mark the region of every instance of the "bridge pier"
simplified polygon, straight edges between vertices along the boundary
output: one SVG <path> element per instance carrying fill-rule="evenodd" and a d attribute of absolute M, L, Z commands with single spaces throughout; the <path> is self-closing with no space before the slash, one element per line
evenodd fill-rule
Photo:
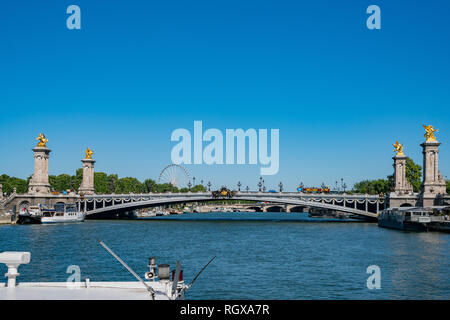
<path fill-rule="evenodd" d="M 421 192 L 419 196 L 421 205 L 426 206 L 442 205 L 442 198 L 446 193 L 446 183 L 439 170 L 438 161 L 439 146 L 441 143 L 435 140 L 433 141 L 427 141 L 421 144 L 423 148 L 423 180 L 421 188 Z"/>
<path fill-rule="evenodd" d="M 49 154 L 52 151 L 45 146 L 39 146 L 32 149 L 34 153 L 35 165 L 34 172 L 29 183 L 28 192 L 30 194 L 50 194 L 50 186 L 48 178 L 48 166 Z"/>
<path fill-rule="evenodd" d="M 79 188 L 79 194 L 83 193 L 87 195 L 90 195 L 95 193 L 94 182 L 94 165 L 96 161 L 92 159 L 88 159 L 86 158 L 81 160 L 82 164 L 83 172 L 83 179 L 81 184 Z"/>

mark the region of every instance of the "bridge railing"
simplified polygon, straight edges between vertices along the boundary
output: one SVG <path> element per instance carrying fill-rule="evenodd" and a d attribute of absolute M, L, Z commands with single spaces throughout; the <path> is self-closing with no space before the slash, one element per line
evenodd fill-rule
<path fill-rule="evenodd" d="M 330 194 L 322 193 L 314 194 L 294 192 L 260 192 L 256 191 L 244 192 L 237 192 L 233 197 L 252 196 L 259 196 L 279 198 L 289 197 L 296 198 L 302 197 L 305 198 L 324 198 L 337 199 L 348 198 L 369 199 L 373 200 L 376 199 L 382 200 L 379 195 L 357 194 Z M 212 192 L 200 192 L 174 193 L 168 192 L 166 193 L 153 193 L 131 194 L 100 194 L 86 195 L 79 199 L 106 198 L 115 198 L 119 199 L 124 198 L 138 198 L 142 197 L 149 198 L 147 197 L 158 198 L 189 197 L 206 196 L 212 196 Z"/>
<path fill-rule="evenodd" d="M 0 203 L 0 208 L 4 209 L 17 195 L 16 191 L 14 190 L 8 197 L 1 200 Z"/>

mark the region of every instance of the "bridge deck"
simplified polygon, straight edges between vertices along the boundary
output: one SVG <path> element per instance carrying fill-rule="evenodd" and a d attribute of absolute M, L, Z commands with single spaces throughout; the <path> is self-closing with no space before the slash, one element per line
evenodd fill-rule
<path fill-rule="evenodd" d="M 377 219 L 377 213 L 344 206 L 345 203 L 354 203 L 355 200 L 359 203 L 377 203 L 382 204 L 385 202 L 377 196 L 361 195 L 340 195 L 318 194 L 314 195 L 294 193 L 249 193 L 237 192 L 230 200 L 244 200 L 260 202 L 268 202 L 289 205 L 303 206 L 342 211 L 372 219 Z M 199 202 L 218 200 L 223 200 L 213 198 L 210 192 L 204 193 L 176 193 L 154 194 L 132 195 L 94 195 L 86 196 L 79 201 L 89 203 L 93 202 L 107 204 L 112 204 L 86 211 L 87 215 L 109 212 L 115 210 L 131 210 L 135 209 L 161 205 L 178 203 Z M 343 203 L 343 205 L 337 205 L 334 203 Z"/>

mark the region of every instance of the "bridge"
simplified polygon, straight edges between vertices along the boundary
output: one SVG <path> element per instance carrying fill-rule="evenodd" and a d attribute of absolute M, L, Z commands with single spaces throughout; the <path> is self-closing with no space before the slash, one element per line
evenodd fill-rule
<path fill-rule="evenodd" d="M 386 208 L 408 206 L 432 207 L 446 205 L 450 205 L 450 196 L 446 191 L 446 183 L 438 167 L 439 142 L 435 138 L 431 131 L 435 132 L 432 126 L 423 126 L 427 129 L 425 136 L 427 140 L 422 144 L 424 161 L 424 174 L 420 192 L 415 192 L 406 177 L 406 161 L 407 157 L 403 152 L 403 146 L 397 142 L 394 146 L 397 153 L 393 158 L 394 162 L 394 188 L 384 197 L 376 195 L 338 193 L 340 194 L 329 194 L 325 193 L 315 194 L 284 192 L 236 192 L 231 199 L 264 202 L 281 206 L 295 206 L 340 211 L 371 220 L 377 219 L 378 213 Z M 48 165 L 49 155 L 51 151 L 46 145 L 48 141 L 42 133 L 37 138 L 39 144 L 33 149 L 35 162 L 35 171 L 29 182 L 27 194 L 18 194 L 14 191 L 8 197 L 4 197 L 0 184 L 0 223 L 10 212 L 12 217 L 27 206 L 40 204 L 49 205 L 72 202 L 77 203 L 79 210 L 85 212 L 87 216 L 130 211 L 137 209 L 155 206 L 194 202 L 204 202 L 216 200 L 211 192 L 164 193 L 134 194 L 111 194 L 105 195 L 95 194 L 94 175 L 94 165 L 96 161 L 92 158 L 93 152 L 88 148 L 82 161 L 83 175 L 82 180 L 77 193 L 71 193 L 67 195 L 52 194 L 48 177 Z"/>
<path fill-rule="evenodd" d="M 92 195 L 88 195 L 78 198 L 77 202 L 80 211 L 84 212 L 88 215 L 116 212 L 127 211 L 155 206 L 168 205 L 180 203 L 199 202 L 204 202 L 218 200 L 242 200 L 260 202 L 268 202 L 272 204 L 286 205 L 333 210 L 349 213 L 363 218 L 372 220 L 377 218 L 377 213 L 385 208 L 385 200 L 377 195 L 345 194 L 310 194 L 286 192 L 273 193 L 267 192 L 238 192 L 231 198 L 214 198 L 211 192 L 206 192 L 192 193 L 168 193 L 132 194 Z"/>

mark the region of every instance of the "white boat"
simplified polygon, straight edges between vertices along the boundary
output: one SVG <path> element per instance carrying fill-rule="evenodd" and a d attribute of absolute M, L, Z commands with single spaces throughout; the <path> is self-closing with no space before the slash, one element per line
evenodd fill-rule
<path fill-rule="evenodd" d="M 20 224 L 40 224 L 41 222 L 42 213 L 40 207 L 41 206 L 31 206 L 27 208 L 23 208 L 19 213 L 17 223 Z"/>
<path fill-rule="evenodd" d="M 152 211 L 145 211 L 143 212 L 139 212 L 141 213 L 137 216 L 142 217 L 152 217 L 156 216 L 156 213 Z"/>
<path fill-rule="evenodd" d="M 19 282 L 18 284 L 16 280 L 19 275 L 18 269 L 21 264 L 29 264 L 31 257 L 30 252 L 4 252 L 0 253 L 0 263 L 5 264 L 9 271 L 5 275 L 7 278 L 7 283 L 0 283 L 0 300 L 114 300 L 179 300 L 185 298 L 185 292 L 189 289 L 200 274 L 215 257 L 208 262 L 192 281 L 188 286 L 183 282 L 183 271 L 181 268 L 181 264 L 178 260 L 176 270 L 170 270 L 170 266 L 166 264 L 156 265 L 156 260 L 153 256 L 149 260 L 149 271 L 144 274 L 145 281 L 140 277 L 122 260 L 110 249 L 102 242 L 99 243 L 139 281 L 112 281 L 94 282 L 87 278 L 83 281 L 73 281 L 70 276 L 66 282 Z"/>
<path fill-rule="evenodd" d="M 85 214 L 77 210 L 76 204 L 57 204 L 54 209 L 41 209 L 42 213 L 41 222 L 42 224 L 65 223 L 82 222 L 85 218 Z"/>
<path fill-rule="evenodd" d="M 168 216 L 170 213 L 168 211 L 162 210 L 158 210 L 155 215 L 158 216 Z"/>

